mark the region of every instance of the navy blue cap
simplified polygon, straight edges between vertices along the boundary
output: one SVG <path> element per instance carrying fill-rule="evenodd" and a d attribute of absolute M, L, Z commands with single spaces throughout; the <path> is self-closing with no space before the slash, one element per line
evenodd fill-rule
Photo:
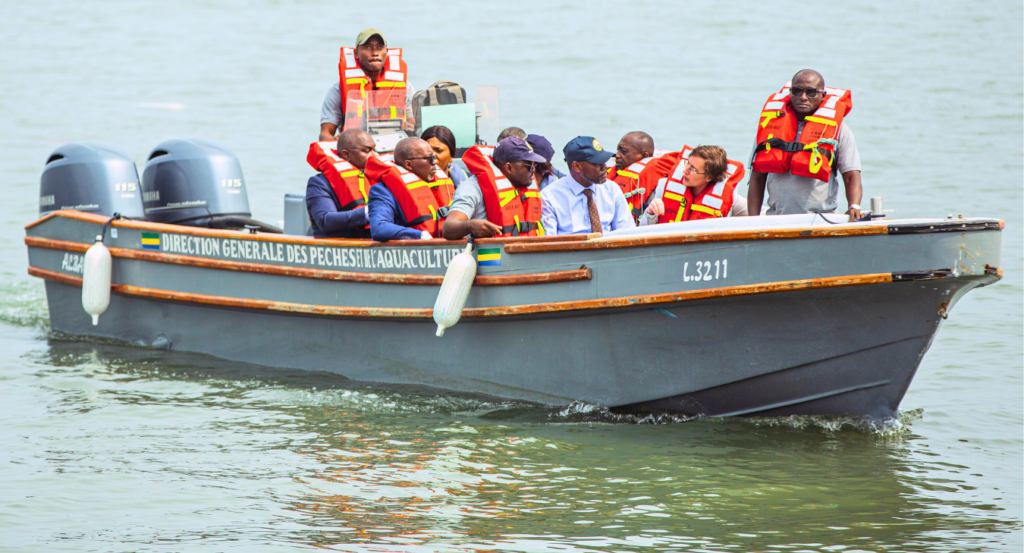
<path fill-rule="evenodd" d="M 534 134 L 529 134 L 526 138 L 527 143 L 530 144 L 535 152 L 544 158 L 548 163 L 552 160 L 554 153 L 553 145 L 543 136 Z"/>
<path fill-rule="evenodd" d="M 603 166 L 608 160 L 614 156 L 613 152 L 606 151 L 595 138 L 587 136 L 580 136 L 573 139 L 567 143 L 563 150 L 566 162 L 569 163 L 576 161 L 585 161 Z"/>
<path fill-rule="evenodd" d="M 493 154 L 493 160 L 496 165 L 500 165 L 504 163 L 519 161 L 529 161 L 539 163 L 543 163 L 547 161 L 535 152 L 525 140 L 514 137 L 507 137 L 499 142 L 495 148 Z"/>

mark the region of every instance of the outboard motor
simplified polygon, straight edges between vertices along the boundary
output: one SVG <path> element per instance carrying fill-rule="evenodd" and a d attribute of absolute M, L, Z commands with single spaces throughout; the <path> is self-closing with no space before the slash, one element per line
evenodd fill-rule
<path fill-rule="evenodd" d="M 243 176 L 237 157 L 225 147 L 212 141 L 196 138 L 167 140 L 161 143 L 149 154 L 142 178 L 143 197 L 146 218 L 154 222 L 224 229 L 238 229 L 247 228 L 264 232 L 281 233 L 281 229 L 252 219 Z"/>
<path fill-rule="evenodd" d="M 127 218 L 144 219 L 142 192 L 136 167 L 132 159 L 124 152 L 112 146 L 97 142 L 77 142 L 63 145 L 54 150 L 47 160 L 40 181 L 39 214 L 44 215 L 63 208 L 109 216 L 117 211 Z"/>

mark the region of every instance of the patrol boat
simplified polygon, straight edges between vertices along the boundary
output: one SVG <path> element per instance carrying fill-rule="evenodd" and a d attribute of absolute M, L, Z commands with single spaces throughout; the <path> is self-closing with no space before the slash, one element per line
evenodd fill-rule
<path fill-rule="evenodd" d="M 95 144 L 58 148 L 43 173 L 41 218 L 26 226 L 30 274 L 44 279 L 52 328 L 70 334 L 118 339 L 138 345 L 196 352 L 267 366 L 329 371 L 360 381 L 413 384 L 554 405 L 583 401 L 626 410 L 674 412 L 697 416 L 849 414 L 880 422 L 892 418 L 936 332 L 957 301 L 968 291 L 998 281 L 1002 220 L 980 218 L 884 219 L 848 223 L 842 215 L 818 214 L 702 220 L 588 235 L 482 239 L 476 241 L 477 273 L 459 323 L 437 338 L 431 312 L 449 261 L 466 247 L 465 241 L 426 240 L 382 243 L 278 234 L 256 224 L 240 229 L 209 227 L 217 205 L 249 218 L 243 177 L 224 149 L 204 140 L 166 141 L 150 156 L 141 182 L 134 181 L 122 152 Z M 83 308 L 83 256 L 100 235 L 111 257 L 109 307 L 95 321 Z M 127 211 L 126 181 L 146 198 L 132 218 L 112 219 L 113 210 Z M 168 179 L 189 170 L 190 201 Z M 168 211 L 190 210 L 193 224 L 167 224 Z M 196 219 L 197 205 L 208 211 Z"/>

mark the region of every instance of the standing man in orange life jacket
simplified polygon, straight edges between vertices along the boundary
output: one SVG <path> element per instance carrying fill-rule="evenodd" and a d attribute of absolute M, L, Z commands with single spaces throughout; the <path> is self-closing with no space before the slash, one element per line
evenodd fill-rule
<path fill-rule="evenodd" d="M 411 102 L 415 89 L 408 84 L 408 71 L 402 56 L 402 48 L 388 48 L 386 39 L 382 33 L 374 28 L 368 28 L 359 33 L 356 39 L 355 48 L 342 48 L 339 64 L 339 81 L 328 90 L 321 109 L 321 120 L 319 141 L 333 141 L 337 130 L 344 127 L 346 105 L 350 90 L 368 91 L 383 90 L 405 91 L 405 124 L 402 128 L 413 128 L 414 122 L 412 117 Z"/>
<path fill-rule="evenodd" d="M 838 183 L 836 173 L 842 174 L 848 205 L 847 213 L 851 221 L 863 217 L 860 205 L 862 190 L 859 154 L 853 133 L 843 121 L 844 116 L 853 107 L 850 91 L 826 87 L 824 79 L 817 71 L 806 69 L 798 72 L 781 91 L 769 97 L 759 119 L 757 138 L 750 162 L 751 172 L 747 193 L 749 216 L 759 216 L 766 189 L 768 193 L 768 215 L 822 212 L 835 212 L 837 208 Z"/>
<path fill-rule="evenodd" d="M 540 189 L 533 177 L 537 165 L 547 161 L 544 157 L 536 153 L 526 141 L 515 137 L 508 137 L 499 142 L 493 151 L 493 159 L 489 158 L 479 146 L 473 146 L 462 158 L 473 175 L 456 190 L 449 214 L 444 226 L 444 239 L 457 240 L 471 234 L 476 237 L 537 235 L 543 233 L 540 226 L 541 212 Z"/>
<path fill-rule="evenodd" d="M 307 184 L 305 199 L 313 236 L 320 238 L 369 238 L 366 202 L 369 188 L 373 183 L 366 178 L 364 172 L 367 161 L 374 153 L 375 142 L 366 131 L 351 129 L 338 136 L 336 157 L 332 152 L 325 152 L 319 165 L 321 172 L 310 178 Z M 314 147 L 319 148 L 319 144 L 315 142 Z"/>

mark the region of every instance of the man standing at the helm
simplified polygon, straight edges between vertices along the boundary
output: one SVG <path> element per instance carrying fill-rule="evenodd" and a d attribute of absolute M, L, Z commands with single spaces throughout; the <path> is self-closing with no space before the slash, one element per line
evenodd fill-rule
<path fill-rule="evenodd" d="M 321 109 L 321 120 L 319 141 L 333 141 L 338 130 L 344 126 L 346 103 L 351 91 L 356 90 L 362 91 L 393 90 L 399 93 L 405 91 L 405 108 L 407 127 L 411 128 L 414 123 L 411 110 L 411 99 L 416 90 L 408 84 L 408 73 L 400 48 L 388 48 L 386 39 L 382 33 L 374 28 L 368 28 L 358 34 L 355 48 L 342 48 L 339 64 L 339 81 L 328 90 Z"/>
<path fill-rule="evenodd" d="M 838 183 L 836 173 L 842 174 L 848 205 L 847 213 L 851 221 L 862 217 L 861 206 L 862 190 L 859 154 L 853 134 L 842 119 L 852 105 L 850 91 L 837 89 L 826 89 L 824 78 L 816 70 L 804 69 L 795 74 L 788 88 L 768 98 L 758 126 L 758 136 L 750 160 L 751 173 L 747 195 L 749 216 L 759 215 L 766 190 L 768 194 L 768 216 L 820 212 L 831 213 L 837 210 Z"/>

